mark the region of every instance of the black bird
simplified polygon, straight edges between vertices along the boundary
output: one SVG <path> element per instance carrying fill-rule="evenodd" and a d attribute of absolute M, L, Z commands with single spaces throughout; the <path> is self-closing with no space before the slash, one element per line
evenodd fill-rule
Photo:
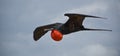
<path fill-rule="evenodd" d="M 94 29 L 86 28 L 83 26 L 83 22 L 86 16 L 87 17 L 98 18 L 102 18 L 102 17 L 87 15 L 81 14 L 71 13 L 67 13 L 63 15 L 70 17 L 69 18 L 69 20 L 65 23 L 55 23 L 51 24 L 38 27 L 34 30 L 33 35 L 34 33 L 33 37 L 35 41 L 39 40 L 43 35 L 49 31 L 52 31 L 51 34 L 52 39 L 56 41 L 60 41 L 62 39 L 63 35 L 64 35 L 75 32 L 80 31 L 88 30 L 101 31 L 111 31 L 113 30 L 101 29 Z"/>

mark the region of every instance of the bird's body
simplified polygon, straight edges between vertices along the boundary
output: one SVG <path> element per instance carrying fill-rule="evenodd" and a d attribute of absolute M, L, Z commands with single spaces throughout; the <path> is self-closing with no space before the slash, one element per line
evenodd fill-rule
<path fill-rule="evenodd" d="M 110 31 L 112 30 L 100 29 L 92 29 L 86 28 L 83 26 L 83 22 L 86 16 L 87 17 L 99 18 L 103 18 L 101 17 L 93 16 L 80 14 L 68 13 L 63 15 L 70 17 L 69 18 L 69 20 L 65 23 L 55 23 L 43 26 L 37 27 L 34 32 L 34 36 L 33 36 L 35 41 L 36 41 L 40 38 L 46 33 L 51 30 L 52 30 L 51 35 L 52 39 L 56 41 L 60 41 L 61 40 L 63 35 L 71 33 L 78 31 L 87 30 L 92 30 L 96 31 L 94 30 L 101 31 Z"/>

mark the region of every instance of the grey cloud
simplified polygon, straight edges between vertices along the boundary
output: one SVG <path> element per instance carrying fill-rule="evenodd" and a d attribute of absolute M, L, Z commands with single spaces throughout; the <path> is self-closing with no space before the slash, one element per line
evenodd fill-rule
<path fill-rule="evenodd" d="M 107 47 L 104 46 L 99 44 L 94 44 L 96 45 L 90 45 L 85 47 L 81 49 L 80 54 L 82 54 L 82 56 L 118 56 L 118 51 L 114 49 Z"/>

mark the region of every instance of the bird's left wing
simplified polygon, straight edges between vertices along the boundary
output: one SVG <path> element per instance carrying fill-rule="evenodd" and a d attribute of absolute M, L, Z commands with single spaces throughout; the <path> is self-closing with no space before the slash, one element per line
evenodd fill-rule
<path fill-rule="evenodd" d="M 36 41 L 40 39 L 43 35 L 49 31 L 49 29 L 59 26 L 57 25 L 61 23 L 53 23 L 55 24 L 51 24 L 43 26 L 38 27 L 34 30 L 33 35 L 33 39 Z"/>

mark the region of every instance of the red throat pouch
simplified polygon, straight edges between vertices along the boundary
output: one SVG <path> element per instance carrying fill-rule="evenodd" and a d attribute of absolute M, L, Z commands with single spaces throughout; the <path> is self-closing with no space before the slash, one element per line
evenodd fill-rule
<path fill-rule="evenodd" d="M 58 41 L 62 40 L 63 36 L 63 34 L 59 31 L 55 29 L 53 30 L 52 30 L 51 34 L 51 38 L 56 41 Z"/>

